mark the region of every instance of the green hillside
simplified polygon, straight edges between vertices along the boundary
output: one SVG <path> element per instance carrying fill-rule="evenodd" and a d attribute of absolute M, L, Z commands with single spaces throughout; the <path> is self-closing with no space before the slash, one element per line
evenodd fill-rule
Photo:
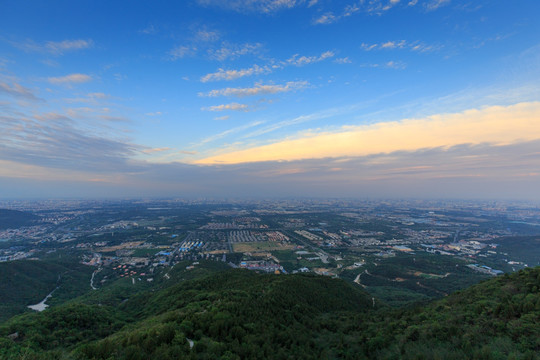
<path fill-rule="evenodd" d="M 89 284 L 92 268 L 73 262 L 18 260 L 20 261 L 0 262 L 0 323 L 14 315 L 26 311 L 32 311 L 27 309 L 27 305 L 39 303 L 45 296 L 58 287 L 54 294 L 54 298 L 49 303 L 58 304 L 68 299 L 80 296 L 90 289 Z"/>
<path fill-rule="evenodd" d="M 423 307 L 381 313 L 382 317 L 374 319 L 367 330 L 363 325 L 350 332 L 361 339 L 359 346 L 370 357 L 382 358 L 427 359 L 537 359 L 540 349 L 540 267 L 532 269 L 526 269 L 514 274 L 502 276 L 488 280 Z"/>
<path fill-rule="evenodd" d="M 96 291 L 40 313 L 26 314 L 13 318 L 0 326 L 0 358 L 5 359 L 321 359 L 438 359 L 462 359 L 471 358 L 494 359 L 535 359 L 540 348 L 540 268 L 530 269 L 489 280 L 426 306 L 397 310 L 380 304 L 362 290 L 342 280 L 312 275 L 264 275 L 242 270 L 223 270 L 210 263 L 202 263 L 193 270 L 187 270 L 183 264 L 172 269 L 166 278 L 160 274 L 154 285 L 129 286 L 129 282 L 123 279 Z"/>

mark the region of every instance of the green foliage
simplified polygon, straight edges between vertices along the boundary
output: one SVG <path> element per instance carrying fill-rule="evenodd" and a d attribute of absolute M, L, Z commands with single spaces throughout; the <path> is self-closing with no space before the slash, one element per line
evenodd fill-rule
<path fill-rule="evenodd" d="M 0 327 L 0 359 L 218 359 L 392 359 L 535 359 L 540 348 L 540 267 L 492 279 L 429 304 L 412 308 L 373 307 L 371 295 L 342 280 L 312 275 L 265 275 L 243 270 L 221 270 L 219 266 L 202 263 L 200 267 L 187 271 L 184 264 L 169 271 L 169 280 L 156 280 L 152 287 L 129 291 L 125 283 L 120 281 L 91 294 L 37 314 L 26 314 L 12 319 Z M 10 340 L 7 335 L 18 333 L 17 339 Z"/>
<path fill-rule="evenodd" d="M 20 260 L 0 263 L 0 309 L 0 323 L 17 314 L 28 310 L 26 306 L 40 302 L 45 296 L 58 287 L 49 303 L 59 304 L 69 299 L 82 295 L 89 287 L 91 272 L 95 269 L 73 262 L 43 261 Z"/>

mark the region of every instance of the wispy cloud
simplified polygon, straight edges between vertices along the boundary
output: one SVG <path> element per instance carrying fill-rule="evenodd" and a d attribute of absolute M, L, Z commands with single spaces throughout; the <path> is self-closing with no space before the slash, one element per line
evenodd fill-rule
<path fill-rule="evenodd" d="M 198 0 L 198 4 L 205 6 L 219 7 L 221 8 L 243 13 L 253 12 L 264 13 L 273 13 L 285 9 L 290 9 L 303 4 L 307 1 L 303 0 Z"/>
<path fill-rule="evenodd" d="M 401 61 L 395 61 L 391 60 L 386 62 L 380 63 L 368 63 L 360 64 L 361 67 L 374 68 L 381 68 L 402 70 L 406 68 L 407 67 L 406 63 L 405 63 Z"/>
<path fill-rule="evenodd" d="M 220 96 L 230 96 L 243 97 L 259 95 L 266 94 L 272 94 L 288 92 L 304 88 L 310 84 L 306 81 L 299 81 L 295 82 L 288 82 L 284 85 L 270 85 L 256 84 L 255 86 L 248 88 L 227 88 L 223 89 L 215 90 L 205 93 L 199 93 L 199 96 L 215 97 Z"/>
<path fill-rule="evenodd" d="M 440 198 L 443 188 L 447 197 L 465 198 L 514 199 L 540 200 L 537 190 L 540 174 L 530 169 L 540 168 L 540 158 L 537 154 L 540 140 L 524 143 L 496 146 L 485 144 L 460 146 L 354 157 L 312 159 L 282 162 L 276 161 L 210 166 L 160 161 L 180 157 L 193 156 L 197 152 L 185 150 L 168 153 L 155 153 L 157 161 L 131 162 L 130 168 L 114 163 L 118 170 L 109 169 L 105 172 L 72 171 L 5 160 L 0 160 L 0 196 L 12 195 L 10 190 L 19 187 L 22 182 L 28 187 L 27 196 L 43 196 L 44 191 L 57 195 L 78 197 L 82 195 L 123 197 L 130 196 L 168 196 L 172 193 L 193 197 L 201 196 L 232 197 L 306 196 L 313 197 L 324 195 L 328 197 L 397 197 Z"/>
<path fill-rule="evenodd" d="M 324 119 L 339 115 L 343 113 L 347 113 L 351 111 L 355 107 L 345 107 L 343 108 L 336 108 L 304 115 L 299 116 L 294 118 L 285 120 L 266 126 L 247 134 L 242 137 L 246 139 L 253 138 L 276 131 L 283 128 L 308 122 L 316 120 Z"/>
<path fill-rule="evenodd" d="M 391 9 L 399 4 L 400 0 L 368 0 L 370 1 L 359 0 L 347 5 L 340 11 L 332 11 L 326 12 L 313 19 L 312 22 L 315 25 L 326 25 L 334 23 L 360 12 L 371 14 L 381 14 Z"/>
<path fill-rule="evenodd" d="M 59 77 L 51 77 L 47 78 L 48 82 L 52 84 L 64 84 L 83 83 L 88 82 L 92 80 L 91 76 L 85 74 L 75 73 L 76 74 L 71 74 Z"/>
<path fill-rule="evenodd" d="M 199 29 L 195 34 L 195 41 L 206 42 L 213 42 L 218 41 L 221 37 L 221 35 L 219 31 L 215 30 L 203 29 Z"/>
<path fill-rule="evenodd" d="M 260 125 L 264 123 L 263 121 L 257 121 L 229 129 L 217 134 L 208 137 L 202 140 L 199 145 L 201 145 L 221 139 L 227 136 L 241 132 L 246 130 Z"/>
<path fill-rule="evenodd" d="M 6 66 L 9 61 L 5 58 L 0 56 L 0 71 L 2 71 L 6 69 Z"/>
<path fill-rule="evenodd" d="M 217 112 L 222 111 L 244 111 L 244 112 L 249 110 L 249 106 L 247 104 L 233 103 L 229 103 L 231 104 L 226 104 L 218 105 L 207 107 L 202 108 L 201 110 Z"/>
<path fill-rule="evenodd" d="M 84 49 L 90 48 L 94 45 L 92 40 L 82 40 L 66 40 L 59 42 L 53 42 L 51 41 L 46 43 L 45 46 L 48 51 L 55 54 L 62 54 L 67 51 L 79 50 Z"/>
<path fill-rule="evenodd" d="M 212 30 L 204 26 L 191 30 L 191 35 L 184 39 L 184 43 L 177 45 L 170 50 L 167 53 L 170 60 L 177 60 L 190 57 L 194 57 L 211 49 L 214 45 L 213 43 L 217 41 L 221 38 L 221 33 L 216 30 Z"/>
<path fill-rule="evenodd" d="M 239 59 L 239 57 L 247 55 L 256 55 L 262 50 L 263 46 L 261 43 L 244 43 L 240 44 L 227 42 L 223 42 L 216 48 L 214 44 L 210 44 L 214 41 L 211 37 L 216 37 L 217 41 L 217 33 L 206 31 L 203 32 L 199 31 L 187 45 L 179 45 L 175 47 L 168 52 L 169 57 L 172 61 L 189 57 L 193 57 L 199 54 L 205 54 L 212 60 L 222 61 Z"/>
<path fill-rule="evenodd" d="M 2 160 L 12 161 L 24 164 L 32 164 L 52 168 L 91 170 L 99 172 L 118 171 L 126 168 L 128 159 L 135 155 L 138 146 L 122 140 L 114 139 L 111 128 L 107 128 L 109 136 L 104 136 L 97 130 L 93 130 L 86 125 L 83 129 L 75 120 L 63 114 L 50 112 L 31 115 L 18 114 L 14 116 L 8 116 L 0 115 L 0 152 Z"/>
<path fill-rule="evenodd" d="M 397 42 L 393 41 L 390 41 L 380 44 L 380 48 L 385 49 L 404 48 L 406 44 L 406 40 L 402 40 Z"/>
<path fill-rule="evenodd" d="M 140 151 L 144 153 L 146 154 L 150 154 L 164 152 L 171 150 L 171 148 L 167 147 L 164 147 L 160 148 L 156 148 L 144 149 Z"/>
<path fill-rule="evenodd" d="M 109 100 L 113 98 L 112 97 L 111 95 L 100 92 L 96 92 L 92 93 L 89 93 L 84 96 L 76 98 L 65 98 L 61 100 L 67 103 L 80 103 L 97 104 L 101 102 L 102 104 L 105 100 Z"/>
<path fill-rule="evenodd" d="M 389 61 L 385 63 L 381 66 L 393 69 L 404 69 L 406 68 L 406 64 L 404 62 L 400 61 Z"/>
<path fill-rule="evenodd" d="M 20 84 L 15 82 L 10 85 L 8 83 L 0 81 L 0 93 L 2 93 L 17 97 L 21 97 L 30 100 L 38 100 L 33 91 L 25 87 Z"/>
<path fill-rule="evenodd" d="M 326 51 L 317 56 L 307 56 L 296 54 L 284 61 L 273 61 L 273 63 L 264 66 L 254 65 L 251 67 L 237 70 L 233 69 L 229 70 L 225 70 L 221 68 L 216 72 L 207 74 L 200 78 L 201 82 L 217 81 L 222 80 L 235 80 L 241 78 L 255 75 L 268 74 L 278 69 L 282 69 L 288 66 L 302 66 L 319 62 L 326 60 L 335 56 L 334 51 Z M 347 58 L 342 58 L 341 61 L 346 61 Z"/>
<path fill-rule="evenodd" d="M 449 4 L 451 0 L 430 0 L 432 1 L 428 1 L 425 5 L 426 9 L 429 11 L 435 10 L 442 6 L 448 5 Z"/>
<path fill-rule="evenodd" d="M 376 43 L 370 44 L 366 43 L 362 43 L 360 47 L 365 51 L 380 50 L 405 49 L 413 51 L 422 52 L 426 52 L 436 50 L 440 48 L 440 46 L 428 45 L 424 43 L 419 41 L 415 41 L 409 42 L 405 40 L 394 40 L 380 43 Z"/>
<path fill-rule="evenodd" d="M 313 24 L 317 25 L 321 25 L 330 24 L 338 21 L 342 19 L 350 16 L 360 11 L 363 3 L 361 0 L 360 2 L 347 5 L 345 7 L 338 15 L 332 12 L 327 12 L 323 14 L 317 18 L 313 20 Z"/>
<path fill-rule="evenodd" d="M 318 56 L 301 56 L 298 54 L 293 55 L 292 57 L 287 60 L 286 59 L 286 63 L 297 66 L 301 66 L 309 64 L 314 63 L 320 62 L 326 59 L 334 57 L 335 55 L 333 51 L 327 51 Z"/>
<path fill-rule="evenodd" d="M 193 46 L 187 46 L 182 45 L 174 47 L 171 51 L 170 49 L 169 54 L 171 58 L 171 60 L 175 60 L 182 59 L 182 58 L 194 56 L 197 52 L 197 47 Z"/>
<path fill-rule="evenodd" d="M 154 117 L 159 116 L 163 115 L 162 114 L 162 112 L 158 111 L 155 112 L 145 113 L 146 116 Z"/>
<path fill-rule="evenodd" d="M 77 40 L 50 41 L 43 43 L 37 43 L 31 40 L 19 43 L 11 43 L 15 46 L 25 51 L 34 52 L 44 52 L 49 53 L 55 55 L 61 55 L 66 52 L 78 50 L 87 49 L 93 47 L 94 43 L 92 40 L 75 39 Z"/>
<path fill-rule="evenodd" d="M 415 151 L 428 148 L 456 146 L 462 144 L 478 144 L 487 143 L 501 145 L 540 139 L 540 124 L 537 120 L 540 116 L 540 102 L 529 102 L 505 107 L 499 106 L 468 110 L 460 113 L 435 115 L 421 119 L 407 119 L 399 121 L 381 123 L 365 126 L 345 126 L 341 131 L 312 133 L 293 139 L 289 139 L 262 146 L 226 153 L 200 160 L 201 163 L 234 163 L 333 157 L 350 156 L 365 156 L 370 154 L 387 153 L 398 151 Z"/>
<path fill-rule="evenodd" d="M 225 70 L 221 68 L 216 72 L 207 74 L 200 78 L 201 82 L 217 81 L 224 80 L 235 80 L 240 78 L 249 76 L 262 74 L 271 72 L 270 68 L 266 66 L 262 67 L 257 65 L 253 65 L 252 67 L 243 69 L 235 70 Z"/>
<path fill-rule="evenodd" d="M 216 49 L 209 49 L 208 54 L 210 58 L 218 61 L 233 60 L 245 55 L 258 53 L 263 47 L 261 43 L 249 43 L 237 44 L 226 42 L 224 42 L 220 48 Z"/>
<path fill-rule="evenodd" d="M 88 97 L 93 99 L 97 99 L 101 100 L 110 98 L 110 95 L 108 95 L 104 93 L 99 92 L 96 92 L 92 93 L 88 93 L 87 95 Z"/>
<path fill-rule="evenodd" d="M 342 57 L 344 58 L 337 58 L 333 61 L 336 63 L 341 64 L 349 64 L 353 62 L 347 57 Z"/>
<path fill-rule="evenodd" d="M 313 20 L 313 23 L 316 24 L 330 24 L 337 21 L 340 17 L 335 15 L 331 12 L 326 12 L 328 13 L 323 14 L 317 18 Z"/>

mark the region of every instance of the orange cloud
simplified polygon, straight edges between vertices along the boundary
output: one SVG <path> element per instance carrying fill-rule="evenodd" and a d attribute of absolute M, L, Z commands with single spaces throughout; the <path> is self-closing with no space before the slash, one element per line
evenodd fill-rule
<path fill-rule="evenodd" d="M 449 147 L 461 144 L 475 144 L 488 143 L 496 145 L 504 145 L 540 139 L 540 102 L 525 102 L 509 106 L 494 106 L 478 109 L 467 110 L 459 113 L 440 114 L 418 119 L 405 119 L 400 121 L 386 122 L 362 126 L 347 126 L 336 132 L 323 132 L 306 135 L 269 144 L 236 151 L 226 152 L 199 160 L 198 164 L 230 164 L 252 162 L 285 160 L 286 161 L 330 157 L 359 156 L 400 151 L 413 151 L 426 148 Z"/>

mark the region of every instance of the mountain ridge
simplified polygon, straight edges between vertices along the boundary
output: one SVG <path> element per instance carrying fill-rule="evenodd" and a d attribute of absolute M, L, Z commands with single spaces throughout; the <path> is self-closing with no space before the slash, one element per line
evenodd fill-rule
<path fill-rule="evenodd" d="M 171 281 L 164 280 L 134 293 L 110 285 L 102 290 L 122 293 L 106 304 L 99 301 L 108 297 L 96 291 L 40 313 L 19 315 L 0 326 L 0 358 L 9 360 L 26 358 L 43 359 L 242 359 L 247 358 L 294 359 L 439 358 L 535 359 L 540 348 L 540 294 L 540 267 L 488 280 L 424 306 L 393 309 L 377 302 L 374 309 L 371 296 L 359 288 L 342 280 L 313 275 L 264 275 L 237 269 L 206 269 L 204 261 L 199 267 L 200 275 L 190 279 L 190 272 L 180 267 L 174 269 Z"/>

